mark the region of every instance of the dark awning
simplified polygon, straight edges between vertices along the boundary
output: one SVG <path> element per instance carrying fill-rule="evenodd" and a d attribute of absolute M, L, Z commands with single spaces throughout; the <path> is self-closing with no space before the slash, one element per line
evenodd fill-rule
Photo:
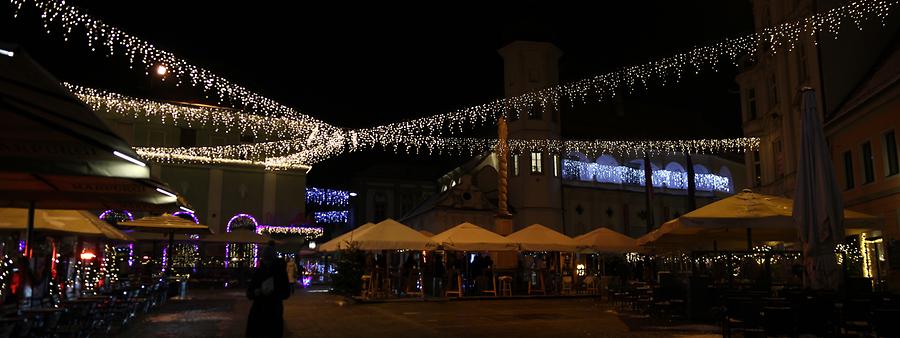
<path fill-rule="evenodd" d="M 162 183 L 150 179 L 149 168 L 122 138 L 117 135 L 87 106 L 71 94 L 51 75 L 33 61 L 22 49 L 15 46 L 0 44 L 0 161 L 0 207 L 24 207 L 33 202 L 40 208 L 87 209 L 171 210 L 177 208 L 175 193 Z"/>

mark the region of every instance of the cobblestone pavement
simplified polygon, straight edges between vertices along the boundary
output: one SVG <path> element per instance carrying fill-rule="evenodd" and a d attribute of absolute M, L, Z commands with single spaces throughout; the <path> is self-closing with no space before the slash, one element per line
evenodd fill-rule
<path fill-rule="evenodd" d="M 522 337 L 715 337 L 715 327 L 700 325 L 686 325 L 662 327 L 636 324 L 640 319 L 622 317 L 608 310 L 606 305 L 591 299 L 539 299 L 395 302 L 370 304 L 355 304 L 343 298 L 314 290 L 298 292 L 285 302 L 286 337 Z M 144 315 L 117 335 L 121 337 L 242 337 L 250 304 L 239 290 L 191 290 L 193 300 L 171 301 L 155 312 Z"/>

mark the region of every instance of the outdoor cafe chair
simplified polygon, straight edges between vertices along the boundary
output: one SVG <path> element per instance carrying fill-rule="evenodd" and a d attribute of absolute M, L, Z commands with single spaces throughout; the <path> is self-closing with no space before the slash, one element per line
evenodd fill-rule
<path fill-rule="evenodd" d="M 562 280 L 561 294 L 571 294 L 573 291 L 573 284 L 574 284 L 572 276 L 564 276 L 563 275 Z"/>
<path fill-rule="evenodd" d="M 500 296 L 512 296 L 512 285 L 513 277 L 504 275 L 499 277 L 500 287 Z"/>
<path fill-rule="evenodd" d="M 453 284 L 448 282 L 448 288 L 446 292 L 445 290 L 445 297 L 449 297 L 451 294 L 456 296 L 458 298 L 462 297 L 463 293 L 462 286 L 462 279 L 461 274 L 457 273 L 456 274 L 456 281 L 455 288 L 453 288 Z M 452 283 L 452 278 L 451 276 L 451 278 L 450 278 Z"/>
<path fill-rule="evenodd" d="M 487 294 L 493 295 L 495 298 L 497 295 L 497 278 L 491 273 L 489 278 L 491 283 L 492 287 L 491 289 L 481 290 L 482 293 Z"/>
<path fill-rule="evenodd" d="M 600 294 L 599 293 L 598 282 L 598 278 L 594 276 L 588 276 L 584 278 L 585 291 L 589 294 L 594 295 Z"/>
<path fill-rule="evenodd" d="M 529 279 L 528 286 L 528 294 L 531 295 L 539 293 L 543 295 L 546 295 L 543 271 L 537 271 L 537 288 L 533 284 Z"/>

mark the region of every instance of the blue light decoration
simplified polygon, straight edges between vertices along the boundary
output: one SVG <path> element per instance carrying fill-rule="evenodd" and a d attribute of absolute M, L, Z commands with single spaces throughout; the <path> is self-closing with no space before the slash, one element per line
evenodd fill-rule
<path fill-rule="evenodd" d="M 345 210 L 340 211 L 329 211 L 313 212 L 315 223 L 319 224 L 323 223 L 328 224 L 347 223 L 349 220 L 349 211 Z"/>
<path fill-rule="evenodd" d="M 349 199 L 351 196 L 351 192 L 343 190 L 331 189 L 324 188 L 308 187 L 306 190 L 306 203 L 319 206 L 345 207 L 349 206 Z"/>
<path fill-rule="evenodd" d="M 563 179 L 573 181 L 594 181 L 602 183 L 643 186 L 645 185 L 645 176 L 643 168 L 635 168 L 623 165 L 605 164 L 563 159 Z M 659 188 L 686 190 L 688 186 L 687 173 L 683 171 L 662 169 L 652 169 L 652 182 L 654 187 Z M 696 190 L 701 191 L 732 193 L 732 181 L 730 177 L 707 173 L 695 173 Z"/>

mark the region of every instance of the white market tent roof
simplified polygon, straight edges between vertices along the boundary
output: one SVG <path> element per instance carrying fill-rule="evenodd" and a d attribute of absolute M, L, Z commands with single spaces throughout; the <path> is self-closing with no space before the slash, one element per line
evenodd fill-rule
<path fill-rule="evenodd" d="M 438 245 L 428 237 L 413 229 L 392 219 L 387 219 L 372 226 L 358 234 L 354 235 L 351 242 L 358 248 L 362 250 L 432 250 Z"/>
<path fill-rule="evenodd" d="M 714 240 L 719 242 L 720 247 L 727 247 L 729 242 L 738 244 L 733 246 L 740 246 L 741 242 L 746 249 L 747 228 L 751 229 L 751 236 L 754 241 L 798 241 L 798 233 L 792 216 L 793 200 L 782 197 L 760 194 L 746 190 L 740 193 L 717 201 L 665 223 L 659 228 L 637 239 L 638 245 L 694 247 L 709 246 Z M 882 220 L 878 217 L 844 209 L 844 223 L 847 235 L 880 228 Z"/>
<path fill-rule="evenodd" d="M 332 239 L 327 242 L 317 246 L 317 251 L 324 252 L 335 252 L 348 247 L 348 243 L 355 237 L 375 225 L 374 223 L 366 223 L 356 228 L 339 236 Z"/>
<path fill-rule="evenodd" d="M 85 236 L 102 237 L 114 240 L 127 241 L 132 241 L 133 239 L 87 211 L 73 210 L 35 209 L 34 220 L 34 230 L 61 233 L 68 233 Z M 25 231 L 27 226 L 27 217 L 28 209 L 22 208 L 0 208 L 0 230 Z"/>
<path fill-rule="evenodd" d="M 572 238 L 540 224 L 533 224 L 505 237 L 508 241 L 519 246 L 520 250 L 525 251 L 551 251 L 572 252 L 576 250 L 577 244 Z"/>
<path fill-rule="evenodd" d="M 635 239 L 605 227 L 601 227 L 590 232 L 575 237 L 574 240 L 579 249 L 595 252 L 612 253 L 624 253 L 637 251 L 638 247 L 637 242 Z"/>
<path fill-rule="evenodd" d="M 509 251 L 516 250 L 516 245 L 512 243 L 505 237 L 476 225 L 466 222 L 455 226 L 430 238 L 438 244 L 449 250 L 468 251 Z"/>

